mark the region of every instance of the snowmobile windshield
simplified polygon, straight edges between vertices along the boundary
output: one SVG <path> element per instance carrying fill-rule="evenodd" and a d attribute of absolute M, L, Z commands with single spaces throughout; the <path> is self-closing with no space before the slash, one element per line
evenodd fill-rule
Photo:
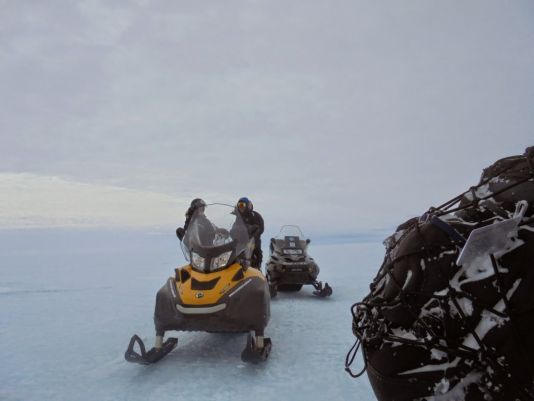
<path fill-rule="evenodd" d="M 298 226 L 294 225 L 284 225 L 281 229 L 278 235 L 276 236 L 274 244 L 278 251 L 284 255 L 294 258 L 298 258 L 304 255 L 307 245 L 308 241 L 306 241 L 303 234 L 301 230 Z"/>
<path fill-rule="evenodd" d="M 299 226 L 295 225 L 285 225 L 283 226 L 282 226 L 276 238 L 279 239 L 283 239 L 286 237 L 297 237 L 304 240 L 304 236 Z"/>
<path fill-rule="evenodd" d="M 209 272 L 225 268 L 234 262 L 236 258 L 249 248 L 250 238 L 246 226 L 239 213 L 236 213 L 233 206 L 222 204 L 210 204 L 195 210 L 182 241 L 182 250 L 186 259 L 196 271 Z"/>

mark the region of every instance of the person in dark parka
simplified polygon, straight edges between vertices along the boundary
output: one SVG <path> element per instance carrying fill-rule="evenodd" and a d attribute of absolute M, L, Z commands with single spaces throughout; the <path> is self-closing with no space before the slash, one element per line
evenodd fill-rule
<path fill-rule="evenodd" d="M 254 211 L 252 202 L 246 197 L 243 197 L 238 200 L 236 207 L 246 225 L 250 236 L 254 238 L 255 242 L 255 247 L 252 253 L 251 260 L 251 266 L 256 268 L 261 269 L 263 255 L 261 247 L 261 235 L 264 231 L 264 221 L 262 217 L 258 212 Z"/>
<path fill-rule="evenodd" d="M 204 208 L 207 206 L 206 205 L 205 201 L 199 198 L 195 198 L 191 203 L 185 215 L 186 219 L 184 224 L 184 228 L 180 227 L 176 229 L 176 234 L 179 239 L 182 240 L 188 227 L 192 217 L 195 211 L 200 208 Z"/>

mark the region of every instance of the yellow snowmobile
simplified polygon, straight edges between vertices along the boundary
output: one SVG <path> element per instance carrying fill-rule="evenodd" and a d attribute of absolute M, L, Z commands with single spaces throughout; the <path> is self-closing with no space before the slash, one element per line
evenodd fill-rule
<path fill-rule="evenodd" d="M 171 330 L 184 331 L 231 332 L 241 333 L 248 332 L 247 344 L 241 355 L 242 361 L 256 363 L 267 359 L 271 349 L 271 339 L 263 336 L 270 317 L 270 296 L 267 281 L 260 271 L 249 267 L 251 254 L 254 247 L 253 233 L 249 233 L 239 213 L 236 213 L 233 206 L 218 204 L 211 204 L 196 210 L 184 235 L 181 244 L 184 255 L 189 264 L 175 270 L 175 276 L 169 278 L 157 294 L 154 319 L 156 333 L 155 346 L 147 352 L 141 339 L 136 334 L 132 337 L 125 355 L 126 361 L 144 364 L 149 364 L 157 362 L 176 347 L 178 338 L 169 338 L 163 342 L 165 333 Z M 137 343 L 139 352 L 134 349 Z"/>

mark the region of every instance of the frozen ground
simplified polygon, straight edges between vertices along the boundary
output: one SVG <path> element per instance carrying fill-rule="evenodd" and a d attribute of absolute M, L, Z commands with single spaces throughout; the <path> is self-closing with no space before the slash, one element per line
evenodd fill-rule
<path fill-rule="evenodd" d="M 330 282 L 334 290 L 332 299 L 313 298 L 310 286 L 295 294 L 280 294 L 271 304 L 272 317 L 265 333 L 272 338 L 273 349 L 269 360 L 264 365 L 250 366 L 241 362 L 240 353 L 245 344 L 246 336 L 200 333 L 178 333 L 179 346 L 157 365 L 145 367 L 125 362 L 123 355 L 131 335 L 137 333 L 151 344 L 154 336 L 152 318 L 155 294 L 183 259 L 173 233 L 148 233 L 137 231 L 98 231 L 48 230 L 0 231 L 0 399 L 4 401 L 77 401 L 222 400 L 290 400 L 297 401 L 348 400 L 369 401 L 375 399 L 367 378 L 351 379 L 344 371 L 344 358 L 354 339 L 351 332 L 350 305 L 367 293 L 369 283 L 381 263 L 384 250 L 379 240 L 349 244 L 312 242 L 310 252 L 322 269 L 319 279 Z"/>

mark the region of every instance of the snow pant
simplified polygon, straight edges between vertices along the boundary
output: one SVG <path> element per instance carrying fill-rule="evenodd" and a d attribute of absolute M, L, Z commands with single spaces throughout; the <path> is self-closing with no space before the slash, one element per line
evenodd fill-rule
<path fill-rule="evenodd" d="M 263 253 L 261 247 L 261 239 L 257 238 L 255 240 L 255 247 L 252 253 L 251 258 L 251 266 L 253 267 L 261 270 L 262 261 L 263 257 Z"/>

